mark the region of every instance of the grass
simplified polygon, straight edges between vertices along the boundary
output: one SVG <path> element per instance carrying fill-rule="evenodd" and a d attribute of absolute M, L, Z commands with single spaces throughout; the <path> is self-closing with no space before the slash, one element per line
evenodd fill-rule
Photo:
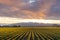
<path fill-rule="evenodd" d="M 32 28 L 33 27 L 28 28 L 30 27 L 21 28 L 23 27 L 16 27 L 18 28 L 14 27 L 16 28 L 0 28 L 0 40 L 60 40 L 60 28 L 55 28 L 57 27 L 53 28 L 55 27 L 48 27 L 50 28 L 46 27 L 45 28 L 43 27 L 39 27 L 41 28 L 37 27 L 33 28 L 35 27 Z"/>

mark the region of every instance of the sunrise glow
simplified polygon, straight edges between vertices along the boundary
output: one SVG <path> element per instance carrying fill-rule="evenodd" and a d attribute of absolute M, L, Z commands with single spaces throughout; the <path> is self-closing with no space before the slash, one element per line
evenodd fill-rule
<path fill-rule="evenodd" d="M 28 4 L 29 3 L 32 3 L 36 1 L 34 0 L 29 0 Z"/>
<path fill-rule="evenodd" d="M 0 23 L 4 23 L 8 24 L 15 23 L 27 22 L 32 22 L 43 23 L 51 23 L 60 24 L 60 20 L 50 20 L 38 19 L 26 19 L 14 18 L 4 17 L 0 17 Z"/>

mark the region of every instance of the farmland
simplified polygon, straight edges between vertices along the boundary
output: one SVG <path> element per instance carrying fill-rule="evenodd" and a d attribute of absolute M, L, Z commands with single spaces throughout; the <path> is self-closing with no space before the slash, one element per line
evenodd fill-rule
<path fill-rule="evenodd" d="M 39 27 L 41 28 L 37 27 L 32 27 L 34 28 L 30 27 L 31 28 L 27 27 L 22 28 L 24 27 L 16 27 L 18 28 L 14 27 L 16 28 L 0 28 L 0 40 L 60 40 L 60 28 L 55 27 L 57 28 L 52 27 L 48 28 L 47 27 L 45 28 Z"/>

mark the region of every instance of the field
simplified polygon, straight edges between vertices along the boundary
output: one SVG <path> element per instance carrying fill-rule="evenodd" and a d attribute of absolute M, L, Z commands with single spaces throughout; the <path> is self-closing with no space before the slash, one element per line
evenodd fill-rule
<path fill-rule="evenodd" d="M 49 28 L 45 27 L 47 28 L 43 28 L 41 27 L 42 28 L 34 27 L 36 28 L 32 28 L 24 27 L 26 28 L 19 27 L 15 28 L 17 27 L 13 28 L 0 28 L 0 40 L 60 40 L 60 28 L 52 28 L 54 27 Z"/>

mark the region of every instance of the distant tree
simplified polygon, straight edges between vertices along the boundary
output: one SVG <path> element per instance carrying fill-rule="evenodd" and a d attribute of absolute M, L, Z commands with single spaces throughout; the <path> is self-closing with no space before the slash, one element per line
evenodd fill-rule
<path fill-rule="evenodd" d="M 52 25 L 55 27 L 59 27 L 60 25 L 54 24 Z"/>
<path fill-rule="evenodd" d="M 19 25 L 14 25 L 11 27 L 22 27 Z"/>

